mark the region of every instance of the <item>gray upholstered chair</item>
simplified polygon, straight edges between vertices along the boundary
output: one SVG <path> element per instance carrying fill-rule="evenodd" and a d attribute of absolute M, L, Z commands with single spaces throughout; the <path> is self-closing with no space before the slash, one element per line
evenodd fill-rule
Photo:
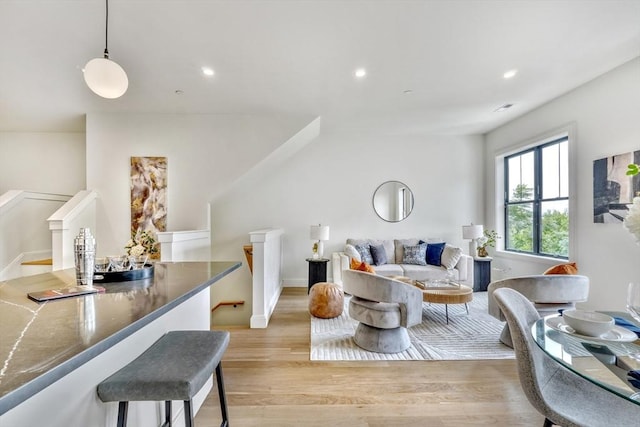
<path fill-rule="evenodd" d="M 542 316 L 556 313 L 561 309 L 568 309 L 575 308 L 575 303 L 587 301 L 589 292 L 589 277 L 578 275 L 531 275 L 500 280 L 490 283 L 487 289 L 488 295 L 488 312 L 494 317 L 502 321 L 506 320 L 494 298 L 494 291 L 501 288 L 510 288 L 519 292 L 532 302 L 538 313 Z M 505 345 L 512 347 L 508 322 L 502 332 L 500 339 Z"/>
<path fill-rule="evenodd" d="M 379 275 L 353 270 L 343 270 L 343 285 L 345 293 L 352 294 L 349 304 L 349 316 L 360 322 L 354 336 L 355 343 L 360 347 L 370 351 L 382 353 L 396 353 L 406 350 L 411 344 L 407 328 L 422 323 L 422 293 L 418 288 L 406 283 Z"/>
<path fill-rule="evenodd" d="M 535 306 L 522 294 L 512 289 L 503 288 L 495 290 L 494 296 L 510 327 L 514 346 L 520 383 L 529 401 L 545 418 L 544 427 L 555 424 L 565 427 L 588 426 L 592 427 L 627 426 L 637 425 L 640 418 L 640 406 L 614 394 L 577 375 L 553 360 L 540 349 L 534 341 L 530 329 L 532 324 L 540 318 Z"/>

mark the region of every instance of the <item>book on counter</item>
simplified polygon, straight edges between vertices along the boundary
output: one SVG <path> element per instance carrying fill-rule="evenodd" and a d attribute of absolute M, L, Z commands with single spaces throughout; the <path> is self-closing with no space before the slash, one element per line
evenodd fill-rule
<path fill-rule="evenodd" d="M 33 292 L 27 294 L 29 298 L 37 302 L 41 302 L 71 297 L 105 292 L 105 288 L 98 286 L 75 286 L 71 287 Z"/>

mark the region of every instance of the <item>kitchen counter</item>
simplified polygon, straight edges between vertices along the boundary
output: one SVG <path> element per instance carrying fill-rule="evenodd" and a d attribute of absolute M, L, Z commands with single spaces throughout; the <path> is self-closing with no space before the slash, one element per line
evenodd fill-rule
<path fill-rule="evenodd" d="M 95 284 L 106 288 L 104 293 L 73 297 L 41 303 L 34 302 L 26 296 L 30 292 L 75 286 L 75 269 L 69 269 L 0 282 L 0 424 L 4 425 L 2 416 L 45 389 L 143 329 L 153 331 L 149 336 L 140 335 L 133 346 L 129 343 L 115 359 L 115 363 L 102 363 L 106 371 L 95 378 L 101 378 L 125 365 L 168 330 L 190 328 L 187 317 L 192 317 L 190 312 L 180 314 L 180 319 L 158 321 L 200 293 L 204 295 L 197 304 L 198 329 L 208 328 L 210 316 L 208 306 L 209 286 L 240 267 L 241 262 L 185 262 L 181 263 L 155 263 L 153 277 L 137 281 Z M 87 387 L 94 395 L 95 383 Z"/>

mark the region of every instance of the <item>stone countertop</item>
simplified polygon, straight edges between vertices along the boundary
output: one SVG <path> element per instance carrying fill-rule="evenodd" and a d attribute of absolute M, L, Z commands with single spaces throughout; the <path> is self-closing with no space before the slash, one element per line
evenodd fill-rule
<path fill-rule="evenodd" d="M 154 263 L 154 277 L 136 281 L 98 284 L 106 289 L 105 293 L 73 297 L 40 303 L 34 302 L 26 296 L 30 292 L 63 288 L 75 285 L 75 269 L 57 271 L 0 282 L 0 415 L 4 413 L 135 332 L 241 266 L 241 262 L 183 262 L 179 263 Z"/>

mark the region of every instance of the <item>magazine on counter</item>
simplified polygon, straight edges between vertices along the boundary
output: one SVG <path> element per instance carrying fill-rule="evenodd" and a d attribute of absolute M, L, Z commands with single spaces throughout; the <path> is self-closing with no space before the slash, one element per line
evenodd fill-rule
<path fill-rule="evenodd" d="M 105 288 L 98 286 L 74 286 L 72 287 L 64 288 L 33 292 L 27 294 L 29 298 L 37 302 L 41 302 L 71 297 L 105 292 Z"/>

